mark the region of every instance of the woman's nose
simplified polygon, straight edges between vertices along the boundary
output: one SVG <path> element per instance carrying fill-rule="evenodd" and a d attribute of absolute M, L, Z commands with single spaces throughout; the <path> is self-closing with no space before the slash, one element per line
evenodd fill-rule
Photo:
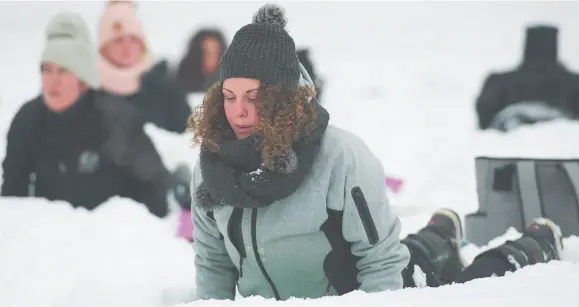
<path fill-rule="evenodd" d="M 236 103 L 236 113 L 238 117 L 243 117 L 247 116 L 247 108 L 245 102 L 241 99 L 239 99 Z"/>

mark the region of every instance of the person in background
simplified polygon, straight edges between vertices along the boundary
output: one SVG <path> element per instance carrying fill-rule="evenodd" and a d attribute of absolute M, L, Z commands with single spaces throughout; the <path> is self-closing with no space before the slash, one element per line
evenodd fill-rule
<path fill-rule="evenodd" d="M 191 39 L 189 43 L 186 51 L 178 66 L 176 73 L 176 78 L 181 87 L 188 93 L 196 93 L 203 92 L 209 88 L 217 79 L 217 70 L 221 57 L 227 48 L 227 46 L 224 35 L 218 29 L 206 28 L 196 33 Z"/>
<path fill-rule="evenodd" d="M 478 119 L 478 126 L 479 130 L 494 129 L 507 132 L 520 126 L 560 119 L 579 119 L 579 75 L 570 71 L 559 59 L 558 52 L 558 28 L 547 25 L 538 25 L 526 28 L 522 62 L 514 70 L 503 72 L 493 72 L 486 77 L 475 105 Z"/>
<path fill-rule="evenodd" d="M 168 214 L 167 197 L 178 182 L 167 170 L 153 144 L 143 129 L 145 121 L 136 107 L 118 97 L 109 95 L 99 90 L 99 80 L 96 49 L 90 40 L 88 27 L 79 15 L 65 12 L 56 14 L 47 26 L 45 46 L 41 58 L 40 65 L 42 93 L 23 105 L 13 119 L 8 132 L 6 155 L 2 165 L 4 171 L 1 192 L 2 196 L 26 197 L 39 197 L 51 200 L 64 200 L 75 206 L 92 210 L 113 196 L 127 197 L 146 205 L 150 212 L 160 218 Z"/>
<path fill-rule="evenodd" d="M 137 15 L 135 1 L 109 1 L 99 23 L 99 72 L 103 90 L 112 95 L 124 98 L 137 107 L 141 112 L 146 122 L 152 123 L 158 127 L 171 132 L 180 133 L 185 132 L 191 111 L 186 94 L 170 74 L 167 61 L 163 60 L 153 65 L 153 59 L 145 38 L 143 26 Z M 181 222 L 179 226 L 178 235 L 190 240 L 192 235 L 189 231 L 193 227 L 188 217 L 190 206 L 189 187 L 178 183 L 173 190 L 181 207 Z M 179 183 L 181 178 L 187 177 L 188 167 L 180 164 L 175 171 L 174 179 Z"/>
<path fill-rule="evenodd" d="M 309 48 L 303 48 L 297 50 L 297 54 L 300 62 L 304 67 L 310 76 L 314 84 L 316 91 L 316 98 L 319 102 L 323 104 L 322 99 L 322 95 L 324 87 L 324 80 L 319 74 L 312 60 L 310 50 Z"/>
<path fill-rule="evenodd" d="M 187 125 L 187 119 L 191 112 L 185 92 L 178 85 L 168 72 L 166 61 L 161 61 L 153 66 L 151 54 L 145 38 L 143 27 L 136 13 L 136 4 L 131 1 L 109 1 L 99 22 L 99 71 L 102 87 L 107 93 L 124 98 L 134 104 L 143 114 L 146 121 L 154 124 L 160 128 L 177 133 L 183 133 Z"/>

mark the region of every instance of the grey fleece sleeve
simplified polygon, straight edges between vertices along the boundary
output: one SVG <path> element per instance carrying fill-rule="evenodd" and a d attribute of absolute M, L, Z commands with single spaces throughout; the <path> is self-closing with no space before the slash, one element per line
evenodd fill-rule
<path fill-rule="evenodd" d="M 195 183 L 198 172 L 197 166 L 192 179 L 191 189 L 192 199 L 192 209 L 193 223 L 195 227 L 194 232 L 195 265 L 196 271 L 196 300 L 202 300 L 211 299 L 224 300 L 228 299 L 232 301 L 235 297 L 235 289 L 237 276 L 237 272 L 227 253 L 223 239 L 217 227 L 215 220 L 204 210 L 196 206 L 195 193 L 197 187 Z"/>
<path fill-rule="evenodd" d="M 360 283 L 360 290 L 367 292 L 374 292 L 399 289 L 403 287 L 402 271 L 409 262 L 410 256 L 408 249 L 400 240 L 401 223 L 399 219 L 392 211 L 387 198 L 384 180 L 384 171 L 380 162 L 360 139 L 359 141 L 351 144 L 344 157 L 344 167 L 345 176 L 343 193 L 344 197 L 343 223 L 342 227 L 344 239 L 352 244 L 351 249 L 352 254 L 357 257 L 358 279 Z M 362 201 L 357 205 L 352 194 L 362 194 L 366 204 Z"/>

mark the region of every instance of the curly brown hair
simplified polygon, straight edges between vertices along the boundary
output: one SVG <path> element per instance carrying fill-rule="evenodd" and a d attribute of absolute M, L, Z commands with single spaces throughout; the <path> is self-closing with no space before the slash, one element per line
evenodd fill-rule
<path fill-rule="evenodd" d="M 258 133 L 262 135 L 261 141 L 255 147 L 261 151 L 262 160 L 265 166 L 271 169 L 292 150 L 292 144 L 301 137 L 310 134 L 314 128 L 317 117 L 314 105 L 308 101 L 315 96 L 315 89 L 311 87 L 302 87 L 295 89 L 289 89 L 282 86 L 262 83 L 258 91 L 256 106 L 258 111 L 259 118 Z M 203 103 L 195 108 L 188 121 L 188 130 L 194 132 L 192 140 L 196 144 L 201 144 L 202 150 L 208 150 L 214 152 L 219 152 L 219 144 L 222 139 L 230 139 L 235 138 L 232 130 L 226 118 L 224 108 L 224 98 L 221 82 L 215 82 L 204 97 Z"/>

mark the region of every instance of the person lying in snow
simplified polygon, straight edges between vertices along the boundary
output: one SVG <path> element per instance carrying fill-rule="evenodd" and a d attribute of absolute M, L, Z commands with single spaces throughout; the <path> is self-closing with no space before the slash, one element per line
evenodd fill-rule
<path fill-rule="evenodd" d="M 200 158 L 192 176 L 194 235 L 197 299 L 235 299 L 236 287 L 242 296 L 259 296 L 284 300 L 292 297 L 311 298 L 343 294 L 357 289 L 372 292 L 420 286 L 413 278 L 416 264 L 425 272 L 427 285 L 433 286 L 513 271 L 520 266 L 559 258 L 560 238 L 552 223 L 533 223 L 522 238 L 482 254 L 463 272 L 458 251 L 463 232 L 460 220 L 450 209 L 435 212 L 427 227 L 400 241 L 401 222 L 391 209 L 386 196 L 383 167 L 361 139 L 328 124 L 329 114 L 313 97 L 313 84 L 297 59 L 294 41 L 284 29 L 286 22 L 282 8 L 274 5 L 264 5 L 254 17 L 253 22 L 238 30 L 220 62 L 220 81 L 209 90 L 203 104 L 192 114 L 196 121 L 194 140 L 201 145 Z"/>
<path fill-rule="evenodd" d="M 97 90 L 99 83 L 96 54 L 85 22 L 79 15 L 70 13 L 59 13 L 49 23 L 46 32 L 46 41 L 41 60 L 42 92 L 39 96 L 24 104 L 14 117 L 7 135 L 7 150 L 3 165 L 2 196 L 31 197 L 40 197 L 52 200 L 64 200 L 76 207 L 93 209 L 113 196 L 128 197 L 146 205 L 150 212 L 159 217 L 165 216 L 168 210 L 167 195 L 173 187 L 178 187 L 179 181 L 167 171 L 153 144 L 143 129 L 144 121 L 135 107 L 120 98 L 114 97 Z"/>

